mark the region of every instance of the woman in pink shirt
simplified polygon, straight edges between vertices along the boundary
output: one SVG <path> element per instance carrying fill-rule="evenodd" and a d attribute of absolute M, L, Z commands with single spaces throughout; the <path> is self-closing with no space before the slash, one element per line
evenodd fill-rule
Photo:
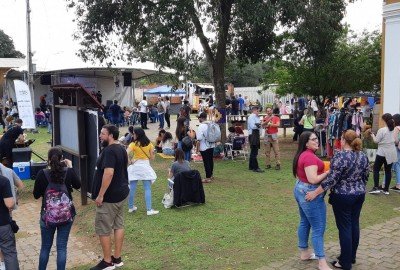
<path fill-rule="evenodd" d="M 294 195 L 299 208 L 300 220 L 298 228 L 298 246 L 300 250 L 300 256 L 301 260 L 319 259 L 318 269 L 323 270 L 331 269 L 327 264 L 324 251 L 324 235 L 326 224 L 326 207 L 324 199 L 325 192 L 321 194 L 311 202 L 305 199 L 307 192 L 313 191 L 318 188 L 320 182 L 327 177 L 328 172 L 324 172 L 324 163 L 314 154 L 319 147 L 318 138 L 315 133 L 308 131 L 304 131 L 299 138 L 298 149 L 293 161 L 293 175 L 297 178 L 294 190 Z M 308 241 L 310 230 L 312 231 L 311 241 L 314 249 L 314 254 L 309 250 Z"/>

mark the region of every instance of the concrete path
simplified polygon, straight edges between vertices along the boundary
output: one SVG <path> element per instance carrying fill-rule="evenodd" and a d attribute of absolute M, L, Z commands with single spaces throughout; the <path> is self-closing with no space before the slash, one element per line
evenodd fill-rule
<path fill-rule="evenodd" d="M 41 239 L 39 223 L 40 201 L 36 201 L 34 202 L 29 202 L 19 205 L 18 210 L 13 213 L 14 218 L 17 222 L 21 230 L 16 234 L 18 255 L 21 270 L 30 270 L 37 269 L 41 243 Z M 90 244 L 84 242 L 84 239 L 76 236 L 73 228 L 70 235 L 68 243 L 67 268 L 71 269 L 77 266 L 91 264 L 96 265 L 98 258 L 98 254 L 96 254 Z M 56 251 L 55 247 L 56 241 L 56 235 L 55 237 L 47 269 L 56 269 Z"/>
<path fill-rule="evenodd" d="M 383 223 L 366 228 L 361 231 L 361 238 L 356 260 L 356 264 L 353 265 L 353 270 L 381 270 L 400 269 L 400 217 L 397 217 Z M 318 262 L 316 261 L 301 262 L 297 256 L 295 257 L 281 262 L 277 262 L 259 269 L 260 270 L 300 270 L 317 269 Z M 330 242 L 325 245 L 326 253 L 328 262 L 335 260 L 339 253 L 339 242 Z"/>

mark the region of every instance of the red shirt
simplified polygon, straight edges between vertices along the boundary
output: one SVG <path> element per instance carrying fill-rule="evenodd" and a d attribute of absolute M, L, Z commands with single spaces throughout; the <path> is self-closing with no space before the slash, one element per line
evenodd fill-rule
<path fill-rule="evenodd" d="M 297 165 L 297 171 L 296 173 L 299 180 L 305 183 L 309 183 L 306 176 L 305 169 L 305 168 L 309 166 L 316 165 L 318 169 L 317 170 L 317 175 L 323 174 L 324 170 L 324 165 L 323 161 L 318 158 L 312 150 L 308 149 L 307 150 L 300 154 L 299 159 Z"/>
<path fill-rule="evenodd" d="M 272 115 L 274 116 L 265 116 L 263 120 L 263 122 L 270 122 L 275 125 L 279 125 L 280 121 L 280 118 L 278 116 Z M 278 133 L 278 127 L 266 127 L 265 130 L 267 134 L 274 134 Z"/>

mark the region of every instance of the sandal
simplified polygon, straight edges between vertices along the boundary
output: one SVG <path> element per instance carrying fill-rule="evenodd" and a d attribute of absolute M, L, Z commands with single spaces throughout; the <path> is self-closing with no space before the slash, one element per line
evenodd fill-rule
<path fill-rule="evenodd" d="M 331 264 L 334 268 L 341 269 L 345 269 L 340 265 L 339 261 L 332 261 Z"/>
<path fill-rule="evenodd" d="M 316 253 L 311 253 L 309 257 L 310 258 L 305 259 L 301 259 L 301 261 L 302 261 L 317 260 L 318 260 L 318 259 L 315 254 Z"/>

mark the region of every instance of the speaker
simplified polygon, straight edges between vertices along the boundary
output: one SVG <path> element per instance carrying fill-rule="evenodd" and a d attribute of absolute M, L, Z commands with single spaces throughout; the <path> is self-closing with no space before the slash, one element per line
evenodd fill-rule
<path fill-rule="evenodd" d="M 126 72 L 122 74 L 124 79 L 124 86 L 132 86 L 132 73 L 130 72 Z"/>
<path fill-rule="evenodd" d="M 41 85 L 51 85 L 51 75 L 43 75 L 40 77 L 40 81 Z"/>

